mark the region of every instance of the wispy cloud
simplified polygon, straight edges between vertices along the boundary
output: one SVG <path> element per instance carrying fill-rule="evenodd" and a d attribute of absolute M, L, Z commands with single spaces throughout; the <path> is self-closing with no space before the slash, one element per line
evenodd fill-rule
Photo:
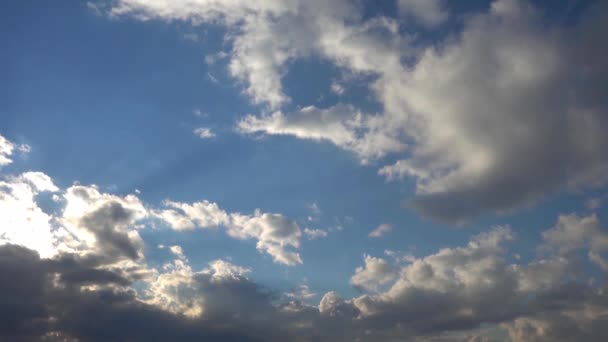
<path fill-rule="evenodd" d="M 375 229 L 368 234 L 369 237 L 374 238 L 379 238 L 384 236 L 388 234 L 393 231 L 393 226 L 392 224 L 384 223 L 375 228 Z"/>

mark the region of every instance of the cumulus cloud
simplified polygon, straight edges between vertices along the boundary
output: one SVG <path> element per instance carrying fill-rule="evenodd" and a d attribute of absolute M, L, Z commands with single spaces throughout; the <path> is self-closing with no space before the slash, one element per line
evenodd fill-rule
<path fill-rule="evenodd" d="M 348 300 L 340 299 L 333 293 L 323 302 L 323 312 L 331 312 L 342 306 L 341 312 L 348 312 L 370 331 L 381 330 L 402 336 L 428 336 L 430 340 L 442 340 L 440 332 L 453 331 L 469 332 L 468 334 L 452 335 L 463 339 L 484 324 L 494 324 L 494 330 L 506 329 L 514 341 L 543 341 L 570 340 L 584 336 L 592 341 L 599 341 L 606 330 L 592 322 L 605 319 L 606 307 L 604 285 L 596 286 L 590 285 L 581 273 L 579 253 L 585 251 L 602 251 L 605 232 L 594 215 L 583 217 L 562 214 L 554 227 L 544 232 L 543 242 L 539 247 L 543 252 L 538 258 L 527 263 L 512 264 L 507 261 L 508 251 L 504 245 L 515 238 L 510 227 L 498 227 L 473 237 L 467 246 L 442 249 L 426 257 L 409 259 L 406 265 L 397 267 L 382 259 L 366 256 L 364 267 L 357 268 L 350 283 L 372 293 Z M 378 292 L 379 284 L 391 285 L 385 292 Z"/>
<path fill-rule="evenodd" d="M 232 341 L 236 340 L 251 341 L 263 339 L 280 340 L 281 333 L 258 324 L 256 332 L 249 330 L 243 320 L 236 319 L 238 315 L 265 308 L 269 303 L 267 295 L 256 285 L 239 276 L 217 275 L 216 271 L 206 270 L 192 275 L 194 285 L 193 298 L 206 298 L 205 307 L 210 313 L 207 319 L 188 318 L 180 314 L 174 314 L 158 305 L 145 303 L 138 299 L 132 289 L 118 288 L 85 288 L 73 285 L 113 283 L 124 285 L 132 282 L 108 271 L 93 270 L 83 271 L 78 264 L 61 264 L 57 259 L 41 259 L 35 252 L 23 247 L 12 245 L 0 246 L 0 275 L 4 279 L 11 278 L 12 282 L 4 282 L 0 285 L 2 304 L 0 311 L 0 338 L 10 340 L 77 340 L 96 341 L 101 339 L 142 341 L 160 339 Z"/>
<path fill-rule="evenodd" d="M 351 279 L 351 283 L 356 287 L 369 291 L 377 291 L 379 286 L 385 285 L 394 280 L 397 276 L 397 270 L 389 263 L 383 259 L 366 255 L 364 259 L 365 263 L 365 267 L 358 267 L 355 272 L 355 274 Z"/>
<path fill-rule="evenodd" d="M 257 209 L 253 216 L 236 213 L 232 215 L 232 222 L 228 229 L 228 234 L 233 237 L 241 239 L 249 239 L 253 238 L 258 240 L 257 245 L 258 249 L 266 252 L 272 256 L 275 261 L 287 265 L 292 265 L 301 264 L 302 260 L 299 253 L 285 249 L 288 248 L 299 248 L 302 234 L 298 224 L 280 214 L 263 213 Z"/>
<path fill-rule="evenodd" d="M 590 260 L 606 270 L 608 270 L 608 262 L 600 256 L 608 250 L 608 232 L 601 227 L 597 214 L 593 214 L 585 217 L 581 217 L 575 214 L 569 215 L 560 215 L 557 224 L 551 229 L 543 233 L 545 244 L 540 248 L 544 250 L 551 249 L 565 256 L 584 248 L 588 250 L 588 255 Z"/>
<path fill-rule="evenodd" d="M 133 194 L 122 197 L 100 192 L 98 188 L 94 186 L 73 185 L 64 192 L 65 206 L 61 215 L 58 219 L 62 226 L 59 232 L 66 237 L 62 242 L 61 251 L 80 252 L 93 256 L 112 259 L 117 261 L 123 259 L 137 260 L 143 257 L 143 241 L 139 234 L 137 224 L 148 216 L 148 212 L 139 198 Z"/>
<path fill-rule="evenodd" d="M 104 329 L 103 338 L 141 340 L 175 336 L 183 340 L 235 340 L 370 341 L 404 339 L 416 341 L 481 341 L 501 330 L 506 331 L 514 341 L 560 341 L 582 337 L 590 341 L 600 341 L 605 334 L 606 309 L 608 302 L 602 285 L 596 286 L 586 281 L 573 250 L 583 251 L 596 248 L 590 240 L 600 236 L 604 231 L 595 216 L 564 215 L 543 236 L 543 254 L 529 263 L 510 264 L 506 244 L 515 238 L 509 227 L 497 227 L 473 237 L 466 246 L 441 249 L 425 257 L 410 257 L 405 264 L 394 265 L 383 259 L 365 255 L 365 265 L 356 269 L 350 283 L 367 293 L 347 300 L 334 291 L 323 295 L 317 307 L 301 303 L 315 298 L 315 293 L 306 285 L 297 286 L 294 291 L 282 295 L 255 282 L 249 276 L 255 271 L 223 260 L 211 261 L 199 271 L 192 270 L 180 246 L 169 246 L 176 259 L 157 270 L 148 270 L 146 277 L 129 272 L 126 268 L 98 264 L 93 266 L 79 255 L 62 253 L 51 258 L 40 258 L 35 251 L 11 244 L 0 246 L 0 277 L 10 277 L 15 281 L 2 283 L 0 292 L 2 299 L 0 337 L 10 339 L 36 339 L 45 336 L 94 340 L 99 338 L 99 329 Z M 131 324 L 154 327 L 149 329 L 132 329 L 122 323 L 127 318 Z M 113 224 L 127 218 L 120 214 L 103 216 L 114 217 Z M 96 328 L 92 330 L 91 317 L 97 318 Z"/>
<path fill-rule="evenodd" d="M 229 236 L 239 239 L 253 239 L 257 240 L 256 248 L 272 256 L 275 261 L 287 265 L 294 265 L 303 263 L 299 253 L 290 250 L 287 248 L 299 248 L 302 232 L 297 223 L 280 214 L 263 213 L 257 209 L 253 215 L 246 215 L 239 213 L 227 213 L 216 204 L 208 201 L 196 202 L 191 204 L 169 201 L 163 203 L 170 208 L 156 211 L 155 216 L 166 222 L 170 226 L 177 230 L 191 230 L 197 228 L 225 227 Z"/>
<path fill-rule="evenodd" d="M 388 234 L 393 230 L 393 225 L 385 223 L 386 224 L 381 224 L 368 234 L 369 237 L 374 238 L 379 238 Z"/>
<path fill-rule="evenodd" d="M 47 175 L 37 172 L 27 172 L 16 177 L 5 177 L 0 180 L 0 244 L 12 243 L 22 245 L 35 250 L 46 258 L 55 254 L 54 228 L 52 224 L 53 217 L 42 210 L 38 204 L 36 198 L 39 193 L 57 191 L 58 189 Z"/>
<path fill-rule="evenodd" d="M 197 228 L 225 227 L 229 236 L 238 239 L 252 239 L 257 241 L 256 248 L 268 254 L 278 263 L 289 265 L 301 264 L 302 260 L 299 253 L 293 250 L 299 248 L 302 232 L 297 223 L 280 214 L 255 211 L 253 215 L 226 212 L 215 203 L 204 200 L 192 203 L 184 203 L 167 200 L 157 207 L 144 204 L 136 194 L 121 196 L 101 192 L 97 186 L 74 185 L 64 190 L 58 188 L 49 176 L 40 172 L 26 172 L 17 176 L 4 176 L 0 181 L 0 243 L 11 243 L 23 245 L 33 249 L 46 258 L 61 253 L 72 253 L 77 254 L 93 263 L 128 263 L 143 259 L 144 242 L 139 233 L 153 217 L 160 220 L 176 230 L 191 230 Z M 37 204 L 37 195 L 55 191 L 56 204 L 61 208 L 54 212 L 45 212 Z M 322 237 L 323 231 L 308 231 L 316 237 Z"/>
<path fill-rule="evenodd" d="M 588 18 L 569 32 L 556 28 L 548 29 L 540 23 L 539 15 L 524 1 L 500 0 L 493 3 L 490 12 L 469 19 L 459 39 L 426 50 L 414 66 L 400 74 L 400 80 L 383 80 L 380 85 L 385 105 L 391 115 L 410 115 L 412 124 L 407 129 L 415 141 L 411 156 L 381 169 L 380 174 L 392 180 L 410 176 L 417 180 L 417 196 L 410 205 L 422 214 L 457 224 L 489 211 L 503 212 L 532 203 L 564 186 L 579 187 L 604 183 L 607 161 L 602 151 L 607 142 L 599 127 L 605 127 L 605 103 L 594 90 L 606 73 L 606 63 L 589 58 L 592 41 L 603 28 L 600 20 L 607 13 Z M 591 37 L 583 42 L 578 40 L 579 35 Z"/>
<path fill-rule="evenodd" d="M 216 227 L 229 224 L 229 215 L 216 204 L 205 200 L 204 201 L 196 202 L 190 204 L 171 201 L 168 200 L 163 203 L 168 209 L 164 209 L 156 212 L 157 217 L 165 221 L 173 228 L 177 230 L 190 230 L 198 227 L 205 228 Z"/>

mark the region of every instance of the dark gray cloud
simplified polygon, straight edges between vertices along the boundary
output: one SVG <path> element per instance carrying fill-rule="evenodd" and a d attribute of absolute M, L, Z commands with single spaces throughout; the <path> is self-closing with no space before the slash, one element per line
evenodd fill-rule
<path fill-rule="evenodd" d="M 263 341 L 270 337 L 279 341 L 280 332 L 276 333 L 268 326 L 241 323 L 236 318 L 224 317 L 224 322 L 213 319 L 191 319 L 170 313 L 136 299 L 134 291 L 129 289 L 109 288 L 93 291 L 84 291 L 77 287 L 68 285 L 115 284 L 124 285 L 128 282 L 122 277 L 109 271 L 86 269 L 80 269 L 77 263 L 59 263 L 51 259 L 40 259 L 37 253 L 24 247 L 13 245 L 2 245 L 0 249 L 0 300 L 0 339 L 15 341 L 61 340 L 64 336 L 84 341 L 166 341 L 170 340 L 191 341 L 209 340 L 216 341 Z M 253 294 L 258 292 L 256 286 L 236 280 L 232 282 L 218 284 L 212 291 L 216 295 L 233 292 L 241 293 L 255 302 L 251 305 L 258 305 Z M 55 275 L 59 275 L 59 283 L 54 282 Z"/>
<path fill-rule="evenodd" d="M 509 227 L 498 227 L 476 236 L 465 246 L 442 249 L 426 257 L 397 260 L 394 265 L 380 258 L 366 257 L 366 266 L 356 269 L 353 283 L 368 293 L 348 300 L 333 292 L 325 293 L 317 308 L 298 301 L 285 302 L 278 292 L 268 289 L 245 276 L 251 270 L 220 260 L 210 262 L 209 267 L 195 273 L 188 265 L 186 256 L 179 252 L 172 266 L 142 278 L 115 263 L 94 263 L 77 255 L 62 254 L 52 259 L 41 259 L 36 252 L 16 245 L 0 245 L 0 279 L 11 279 L 0 283 L 0 338 L 15 340 L 41 340 L 44 336 L 67 337 L 87 341 L 127 340 L 138 341 L 177 339 L 181 341 L 215 340 L 262 341 L 387 341 L 405 339 L 416 341 L 485 341 L 498 332 L 509 334 L 514 341 L 566 341 L 582 338 L 587 341 L 603 341 L 608 331 L 604 323 L 608 318 L 608 298 L 606 288 L 589 281 L 580 256 L 592 248 L 603 254 L 603 240 L 607 234 L 595 216 L 561 215 L 554 227 L 544 233 L 539 258 L 527 263 L 509 263 L 506 244 L 515 238 Z M 143 291 L 133 283 L 143 279 L 149 290 Z M 584 233 L 582 239 L 574 233 L 577 229 Z M 377 285 L 390 288 L 382 292 Z"/>
<path fill-rule="evenodd" d="M 551 26 L 543 22 L 542 14 L 525 0 L 500 0 L 493 3 L 489 12 L 469 18 L 457 39 L 427 49 L 410 71 L 398 82 L 385 82 L 386 91 L 396 87 L 401 91 L 389 100 L 395 112 L 401 107 L 411 108 L 419 125 L 409 132 L 416 141 L 411 156 L 381 170 L 381 174 L 391 178 L 412 177 L 417 180 L 417 195 L 409 205 L 423 215 L 450 223 L 463 223 L 483 214 L 508 212 L 532 204 L 557 191 L 605 184 L 608 164 L 605 152 L 608 142 L 604 133 L 608 127 L 607 114 L 608 108 L 603 86 L 608 80 L 608 64 L 600 56 L 606 52 L 603 43 L 608 25 L 606 6 L 599 3 L 571 27 Z"/>
<path fill-rule="evenodd" d="M 124 256 L 130 259 L 135 260 L 139 258 L 139 251 L 142 247 L 130 238 L 126 231 L 122 231 L 119 227 L 124 227 L 133 221 L 134 211 L 124 207 L 121 203 L 115 201 L 111 201 L 104 204 L 99 208 L 81 218 L 80 224 L 94 234 L 97 240 L 98 245 L 104 255 L 111 255 Z"/>

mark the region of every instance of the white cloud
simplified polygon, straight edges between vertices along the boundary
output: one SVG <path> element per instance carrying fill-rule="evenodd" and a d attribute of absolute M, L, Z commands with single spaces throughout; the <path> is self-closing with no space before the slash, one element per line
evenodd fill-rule
<path fill-rule="evenodd" d="M 305 228 L 303 232 L 307 236 L 309 240 L 313 240 L 319 238 L 324 238 L 328 236 L 328 235 L 327 231 L 320 229 L 315 229 Z"/>
<path fill-rule="evenodd" d="M 155 210 L 154 215 L 168 224 L 176 230 L 191 230 L 197 228 L 225 227 L 229 236 L 239 239 L 253 239 L 257 240 L 256 248 L 272 256 L 275 261 L 287 265 L 294 265 L 303 263 L 298 253 L 288 250 L 288 247 L 299 248 L 302 233 L 298 225 L 293 221 L 280 214 L 263 213 L 257 209 L 253 215 L 244 215 L 240 213 L 228 213 L 222 209 L 215 203 L 207 201 L 196 202 L 191 204 L 169 201 L 163 202 L 168 209 Z"/>
<path fill-rule="evenodd" d="M 245 92 L 257 103 L 264 102 L 275 108 L 289 100 L 282 90 L 280 68 L 292 55 L 285 45 L 286 42 L 276 36 L 276 23 L 271 19 L 295 10 L 298 5 L 293 1 L 244 1 L 240 0 L 230 1 L 206 0 L 190 1 L 187 6 L 171 1 L 159 1 L 151 2 L 139 0 L 119 0 L 109 13 L 114 16 L 123 16 L 130 15 L 141 20 L 158 19 L 168 21 L 178 20 L 191 22 L 196 25 L 202 23 L 221 23 L 229 27 L 239 27 L 240 35 L 233 36 L 233 47 L 231 60 L 229 64 L 230 73 L 236 78 L 249 84 Z M 214 57 L 210 62 L 216 62 Z"/>
<path fill-rule="evenodd" d="M 65 205 L 61 217 L 56 218 L 62 226 L 58 233 L 63 234 L 64 238 L 59 248 L 64 252 L 84 254 L 93 254 L 105 259 L 118 261 L 126 259 L 137 260 L 143 258 L 143 251 L 144 243 L 138 232 L 138 223 L 149 216 L 149 212 L 139 198 L 133 194 L 122 197 L 102 192 L 95 186 L 73 185 L 64 192 Z"/>
<path fill-rule="evenodd" d="M 32 185 L 34 189 L 38 192 L 58 192 L 59 188 L 54 184 L 51 178 L 47 175 L 41 172 L 35 172 L 29 171 L 31 172 L 26 172 L 20 175 L 19 178 L 24 181 Z"/>
<path fill-rule="evenodd" d="M 244 215 L 237 213 L 231 215 L 232 220 L 228 230 L 228 234 L 233 237 L 241 239 L 258 239 L 257 248 L 270 254 L 276 262 L 288 265 L 302 264 L 302 260 L 299 253 L 288 250 L 289 247 L 296 248 L 300 246 L 301 231 L 298 225 L 294 222 L 279 214 L 263 213 L 256 209 L 254 216 Z"/>
<path fill-rule="evenodd" d="M 384 259 L 365 255 L 364 259 L 365 263 L 365 267 L 358 267 L 351 279 L 351 283 L 358 288 L 368 291 L 378 291 L 379 286 L 388 284 L 390 282 L 396 279 L 398 274 L 396 269 Z"/>
<path fill-rule="evenodd" d="M 36 201 L 36 197 L 40 192 L 52 191 L 56 188 L 48 176 L 41 173 L 28 172 L 19 176 L 0 181 L 0 244 L 10 243 L 25 246 L 36 251 L 43 257 L 50 257 L 56 254 L 54 230 L 52 223 L 53 217 L 42 210 Z"/>
<path fill-rule="evenodd" d="M 220 51 L 218 52 L 213 54 L 209 54 L 205 56 L 205 61 L 208 65 L 212 65 L 225 58 L 229 56 L 229 54 L 224 51 Z"/>
<path fill-rule="evenodd" d="M 327 109 L 320 109 L 313 106 L 303 108 L 296 112 L 285 115 L 281 112 L 275 112 L 270 115 L 259 117 L 250 115 L 241 120 L 236 127 L 241 133 L 250 134 L 259 133 L 271 135 L 292 135 L 302 139 L 307 139 L 319 141 L 329 141 L 336 145 L 354 152 L 358 154 L 365 163 L 369 159 L 382 157 L 388 152 L 402 151 L 405 147 L 394 134 L 385 130 L 382 120 L 378 117 L 364 115 L 355 108 L 351 106 L 340 104 Z"/>
<path fill-rule="evenodd" d="M 380 225 L 371 232 L 370 232 L 368 236 L 372 238 L 379 238 L 388 234 L 393 231 L 393 226 L 394 225 L 385 223 Z"/>
<path fill-rule="evenodd" d="M 210 80 L 214 83 L 219 83 L 219 81 L 214 75 L 209 72 L 207 72 L 207 76 L 209 79 Z"/>
<path fill-rule="evenodd" d="M 186 258 L 182 247 L 178 245 L 173 245 L 169 247 L 169 250 L 177 257 L 182 260 L 186 260 Z"/>
<path fill-rule="evenodd" d="M 342 95 L 344 94 L 346 90 L 344 86 L 341 84 L 335 81 L 333 81 L 330 87 L 331 91 L 337 95 Z"/>
<path fill-rule="evenodd" d="M 303 300 L 309 300 L 317 296 L 317 294 L 311 290 L 309 286 L 305 284 L 301 284 L 296 287 L 293 292 L 289 292 L 285 294 L 287 297 L 293 299 L 302 301 Z"/>
<path fill-rule="evenodd" d="M 463 222 L 487 211 L 505 212 L 534 202 L 565 185 L 576 187 L 600 184 L 606 180 L 608 162 L 603 151 L 608 142 L 601 127 L 607 127 L 601 98 L 594 90 L 608 66 L 589 57 L 594 43 L 578 41 L 579 35 L 592 35 L 606 24 L 586 22 L 571 31 L 553 30 L 549 32 L 540 25 L 538 17 L 522 0 L 500 0 L 494 3 L 489 13 L 475 16 L 467 20 L 460 39 L 448 42 L 439 48 L 428 48 L 410 70 L 398 73 L 399 77 L 384 80 L 378 84 L 387 112 L 392 116 L 408 116 L 408 135 L 415 140 L 411 156 L 381 170 L 381 174 L 392 180 L 407 176 L 416 179 L 418 196 L 410 205 L 422 214 L 450 222 Z"/>
<path fill-rule="evenodd" d="M 223 260 L 218 259 L 210 262 L 209 264 L 209 268 L 203 272 L 211 273 L 215 277 L 219 277 L 223 278 L 230 277 L 241 277 L 246 275 L 252 272 L 249 268 L 239 266 Z"/>
<path fill-rule="evenodd" d="M 12 142 L 0 134 L 0 167 L 7 165 L 12 163 L 13 161 L 10 157 L 13 155 L 15 150 L 16 150 L 22 153 L 28 153 L 31 151 L 31 147 L 26 144 L 17 145 Z"/>
<path fill-rule="evenodd" d="M 314 203 L 309 204 L 308 207 L 313 217 L 319 217 L 322 213 L 322 211 L 318 205 L 319 204 L 312 202 Z"/>
<path fill-rule="evenodd" d="M 156 212 L 156 215 L 167 222 L 171 227 L 177 230 L 190 230 L 197 227 L 204 228 L 210 228 L 228 225 L 230 221 L 229 215 L 215 203 L 204 200 L 199 202 L 195 202 L 191 204 L 171 201 L 167 200 L 162 203 L 169 209 L 164 209 Z"/>
<path fill-rule="evenodd" d="M 189 265 L 182 260 L 177 259 L 171 264 L 167 265 L 167 271 L 157 275 L 149 284 L 149 288 L 146 292 L 146 302 L 159 307 L 165 310 L 175 313 L 182 314 L 188 317 L 196 317 L 203 314 L 203 304 L 198 294 L 194 278 L 194 273 Z"/>
<path fill-rule="evenodd" d="M 216 135 L 210 128 L 204 127 L 200 127 L 194 130 L 194 134 L 195 134 L 202 139 L 208 139 L 216 137 Z"/>
<path fill-rule="evenodd" d="M 551 229 L 543 233 L 545 243 L 540 249 L 547 250 L 555 250 L 563 255 L 567 255 L 582 248 L 589 249 L 589 259 L 604 268 L 608 263 L 601 257 L 601 253 L 608 251 L 608 231 L 602 228 L 596 214 L 582 217 L 574 214 L 568 215 L 560 215 L 557 224 Z"/>
<path fill-rule="evenodd" d="M 425 25 L 431 27 L 436 26 L 446 21 L 448 17 L 448 13 L 443 8 L 443 0 L 399 0 L 398 3 L 400 14 L 407 16 L 411 16 Z"/>
<path fill-rule="evenodd" d="M 437 332 L 446 330 L 469 332 L 478 327 L 501 323 L 496 329 L 507 329 L 514 340 L 530 341 L 536 334 L 539 341 L 568 340 L 564 334 L 569 333 L 572 338 L 601 336 L 604 332 L 602 327 L 589 325 L 592 321 L 605 318 L 605 295 L 601 287 L 590 286 L 581 272 L 578 256 L 579 252 L 588 250 L 590 259 L 603 269 L 607 263 L 598 254 L 604 250 L 604 235 L 596 216 L 579 217 L 575 215 L 562 215 L 555 226 L 543 233 L 544 241 L 541 245 L 542 256 L 528 263 L 511 264 L 507 262 L 508 252 L 504 245 L 515 238 L 509 227 L 498 227 L 473 237 L 467 246 L 441 249 L 435 253 L 421 258 L 411 257 L 405 265 L 399 267 L 391 265 L 383 259 L 366 256 L 365 266 L 357 268 L 351 280 L 352 284 L 371 293 L 347 300 L 339 298 L 335 293 L 328 293 L 321 302 L 320 313 L 345 312 L 367 330 L 392 331 L 400 337 L 421 335 L 436 336 Z M 561 331 L 554 326 L 526 331 L 520 324 L 553 324 L 563 318 L 570 319 L 568 331 Z M 378 293 L 379 285 L 389 286 L 388 290 Z"/>
<path fill-rule="evenodd" d="M 608 141 L 603 133 L 608 125 L 604 115 L 606 106 L 601 88 L 605 81 L 607 62 L 592 56 L 605 55 L 605 44 L 598 43 L 606 26 L 601 5 L 597 5 L 597 14 L 576 25 L 560 28 L 544 25 L 540 16 L 526 0 L 495 0 L 486 13 L 465 16 L 462 29 L 435 45 L 410 44 L 417 39 L 400 30 L 401 21 L 384 17 L 363 18 L 360 7 L 345 1 L 265 1 L 261 2 L 204 0 L 192 1 L 186 6 L 167 1 L 119 0 L 110 11 L 113 16 L 131 16 L 142 20 L 187 21 L 194 24 L 219 23 L 229 28 L 228 38 L 231 43 L 229 70 L 234 78 L 244 82 L 246 92 L 254 103 L 267 104 L 271 110 L 259 116 L 247 116 L 237 124 L 241 133 L 279 134 L 319 141 L 327 141 L 357 154 L 363 162 L 395 153 L 400 160 L 379 170 L 389 181 L 411 176 L 416 182 L 417 195 L 410 205 L 421 214 L 452 223 L 462 223 L 487 212 L 503 213 L 533 203 L 564 186 L 581 187 L 605 184 L 608 164 L 604 151 Z M 369 89 L 383 107 L 384 113 L 370 115 L 342 103 L 329 108 L 304 107 L 288 114 L 278 109 L 290 100 L 283 90 L 281 80 L 289 61 L 310 56 L 320 57 L 351 73 L 374 76 Z M 399 9 L 428 25 L 436 25 L 446 20 L 448 14 L 441 1 L 400 0 Z"/>

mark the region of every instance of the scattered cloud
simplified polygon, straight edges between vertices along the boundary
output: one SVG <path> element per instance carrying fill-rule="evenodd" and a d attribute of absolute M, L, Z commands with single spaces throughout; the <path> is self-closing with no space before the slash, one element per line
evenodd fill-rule
<path fill-rule="evenodd" d="M 257 239 L 256 248 L 272 256 L 275 261 L 287 265 L 294 265 L 303 263 L 299 253 L 288 250 L 289 247 L 296 248 L 300 247 L 300 240 L 302 232 L 296 223 L 280 214 L 263 213 L 257 209 L 253 215 L 246 215 L 239 213 L 229 213 L 220 208 L 217 204 L 207 201 L 196 202 L 191 204 L 169 201 L 163 203 L 169 208 L 156 211 L 154 215 L 165 222 L 171 227 L 179 231 L 202 228 L 225 227 L 229 236 L 239 239 Z"/>
<path fill-rule="evenodd" d="M 315 293 L 311 290 L 309 286 L 305 284 L 301 284 L 296 287 L 293 292 L 289 292 L 285 294 L 287 298 L 303 301 L 311 300 L 313 298 L 317 297 L 317 293 Z"/>
<path fill-rule="evenodd" d="M 16 150 L 22 153 L 29 153 L 31 149 L 30 145 L 25 144 L 17 145 L 7 139 L 3 136 L 0 135 L 0 167 L 7 165 L 12 163 L 12 159 L 10 159 L 14 152 Z"/>
<path fill-rule="evenodd" d="M 319 229 L 315 229 L 305 228 L 303 232 L 307 236 L 309 240 L 312 240 L 320 238 L 324 238 L 328 236 L 328 232 L 324 230 Z"/>
<path fill-rule="evenodd" d="M 207 75 L 208 79 L 214 83 L 218 84 L 219 82 L 219 81 L 214 75 L 209 72 L 207 72 Z"/>
<path fill-rule="evenodd" d="M 333 93 L 339 96 L 344 94 L 346 90 L 344 86 L 341 84 L 335 81 L 334 80 L 331 84 L 330 88 Z"/>
<path fill-rule="evenodd" d="M 208 113 L 203 111 L 199 109 L 195 109 L 193 112 L 194 116 L 199 117 L 206 117 L 210 115 Z"/>
<path fill-rule="evenodd" d="M 208 139 L 216 137 L 216 135 L 210 128 L 206 127 L 199 127 L 194 130 L 194 134 L 195 134 L 202 139 Z"/>
<path fill-rule="evenodd" d="M 209 54 L 205 56 L 205 62 L 209 65 L 213 65 L 219 61 L 220 60 L 224 59 L 230 55 L 224 51 L 221 51 L 214 54 Z"/>
<path fill-rule="evenodd" d="M 391 224 L 385 223 L 380 225 L 368 234 L 369 237 L 374 238 L 379 238 L 384 236 L 388 234 L 393 231 L 393 225 Z"/>

